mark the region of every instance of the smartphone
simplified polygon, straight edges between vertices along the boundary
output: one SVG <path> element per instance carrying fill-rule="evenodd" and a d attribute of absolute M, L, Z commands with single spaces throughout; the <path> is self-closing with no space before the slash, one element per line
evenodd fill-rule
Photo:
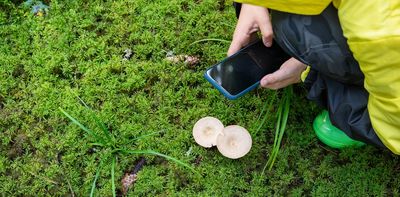
<path fill-rule="evenodd" d="M 270 47 L 266 47 L 261 40 L 258 40 L 241 49 L 241 50 L 236 53 L 228 57 L 205 71 L 204 77 L 227 98 L 231 100 L 237 99 L 258 86 L 262 77 L 275 71 L 278 70 L 281 65 L 291 57 L 282 50 L 276 42 Z"/>

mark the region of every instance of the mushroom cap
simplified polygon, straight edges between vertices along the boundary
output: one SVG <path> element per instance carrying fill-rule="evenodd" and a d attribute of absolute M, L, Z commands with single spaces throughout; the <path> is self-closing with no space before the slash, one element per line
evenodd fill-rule
<path fill-rule="evenodd" d="M 247 154 L 250 150 L 252 145 L 252 140 L 251 136 L 248 131 L 244 128 L 240 126 L 236 125 L 232 125 L 225 127 L 221 135 L 218 136 L 217 141 L 217 147 L 220 153 L 226 157 L 233 159 L 236 159 L 242 157 Z"/>
<path fill-rule="evenodd" d="M 197 143 L 201 146 L 206 147 L 211 147 L 216 145 L 218 135 L 222 133 L 224 126 L 222 122 L 218 119 L 213 117 L 205 117 L 203 118 L 202 118 L 196 122 L 193 128 L 193 136 L 196 142 Z"/>

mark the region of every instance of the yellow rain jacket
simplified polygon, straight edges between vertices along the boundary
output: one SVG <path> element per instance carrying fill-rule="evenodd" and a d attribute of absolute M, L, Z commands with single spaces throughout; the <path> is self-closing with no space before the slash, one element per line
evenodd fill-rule
<path fill-rule="evenodd" d="M 369 93 L 368 108 L 372 125 L 376 133 L 386 147 L 396 154 L 400 154 L 400 0 L 377 0 L 373 1 L 363 0 L 236 0 L 237 2 L 257 5 L 280 11 L 298 14 L 309 15 L 315 15 L 319 14 L 332 2 L 338 10 L 339 19 L 343 30 L 344 35 L 347 39 L 348 44 L 355 58 L 359 63 L 361 69 L 365 76 L 364 86 Z"/>

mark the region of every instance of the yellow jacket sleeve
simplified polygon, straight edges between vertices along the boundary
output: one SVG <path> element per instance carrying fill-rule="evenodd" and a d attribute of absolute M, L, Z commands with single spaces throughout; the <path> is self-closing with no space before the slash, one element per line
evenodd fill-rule
<path fill-rule="evenodd" d="M 348 40 L 348 44 L 355 58 L 359 63 L 361 69 L 365 76 L 364 86 L 369 93 L 368 108 L 371 121 L 373 127 L 378 136 L 386 147 L 396 154 L 400 154 L 400 1 L 396 0 L 389 1 L 379 0 L 375 1 L 355 0 L 342 0 L 338 6 L 340 22 L 345 36 Z"/>
<path fill-rule="evenodd" d="M 234 0 L 236 1 L 234 2 L 251 4 L 261 6 L 280 11 L 298 14 L 309 15 L 317 15 L 321 13 L 332 1 L 333 0 Z"/>

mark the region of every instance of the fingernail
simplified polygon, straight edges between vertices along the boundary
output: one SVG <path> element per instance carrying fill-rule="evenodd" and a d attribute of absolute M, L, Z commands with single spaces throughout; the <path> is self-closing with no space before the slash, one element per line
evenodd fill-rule
<path fill-rule="evenodd" d="M 271 43 L 266 41 L 264 41 L 265 46 L 270 47 L 271 47 Z"/>
<path fill-rule="evenodd" d="M 263 86 L 265 86 L 269 83 L 268 82 L 267 80 L 261 80 L 261 84 L 260 82 L 261 86 L 265 87 Z"/>

